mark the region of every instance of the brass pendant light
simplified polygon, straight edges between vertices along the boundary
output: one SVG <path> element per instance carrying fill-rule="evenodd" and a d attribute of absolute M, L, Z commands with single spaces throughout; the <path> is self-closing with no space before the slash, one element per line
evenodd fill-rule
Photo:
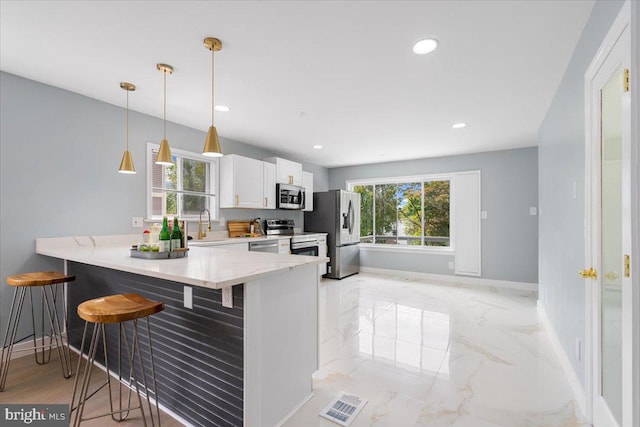
<path fill-rule="evenodd" d="M 129 91 L 135 91 L 136 87 L 133 84 L 125 82 L 121 82 L 120 85 L 121 88 L 126 91 L 126 145 L 126 149 L 123 155 L 119 169 L 119 173 L 128 174 L 136 174 L 135 168 L 133 162 L 132 156 L 129 150 L 129 137 L 128 133 L 129 117 Z"/>
<path fill-rule="evenodd" d="M 164 126 L 163 133 L 163 138 L 161 142 L 157 157 L 156 164 L 169 166 L 173 165 L 171 150 L 168 142 L 166 138 L 166 76 L 173 73 L 173 67 L 169 65 L 163 64 L 157 64 L 157 69 L 163 73 L 164 79 L 164 115 L 163 122 Z"/>
<path fill-rule="evenodd" d="M 211 118 L 212 116 L 211 124 L 206 137 L 204 148 L 202 154 L 209 157 L 219 157 L 223 156 L 220 146 L 217 131 L 214 125 L 214 113 L 215 109 L 214 100 L 214 52 L 222 50 L 222 44 L 220 40 L 216 38 L 208 37 L 204 39 L 204 46 L 211 51 L 211 78 L 212 82 L 211 86 L 212 90 L 212 95 Z"/>

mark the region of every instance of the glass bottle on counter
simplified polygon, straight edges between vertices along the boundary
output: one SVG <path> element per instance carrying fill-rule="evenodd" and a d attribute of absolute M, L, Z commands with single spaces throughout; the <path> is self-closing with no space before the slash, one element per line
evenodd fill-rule
<path fill-rule="evenodd" d="M 179 227 L 178 218 L 174 216 L 173 228 L 171 234 L 171 251 L 181 248 L 182 235 Z"/>
<path fill-rule="evenodd" d="M 169 230 L 167 217 L 163 217 L 163 225 L 159 235 L 159 252 L 170 252 L 171 246 L 170 248 L 171 240 L 171 235 Z"/>

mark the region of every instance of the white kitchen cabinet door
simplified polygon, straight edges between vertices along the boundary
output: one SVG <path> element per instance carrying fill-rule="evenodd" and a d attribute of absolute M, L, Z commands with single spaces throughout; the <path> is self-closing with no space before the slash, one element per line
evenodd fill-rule
<path fill-rule="evenodd" d="M 326 257 L 327 255 L 327 235 L 323 235 L 318 237 L 319 245 L 319 251 L 318 255 L 321 257 Z M 327 273 L 327 263 L 323 263 L 320 267 L 320 272 L 318 274 L 323 275 Z"/>
<path fill-rule="evenodd" d="M 220 208 L 263 208 L 263 162 L 259 160 L 249 158 L 237 155 L 226 155 L 220 159 Z"/>
<path fill-rule="evenodd" d="M 304 211 L 313 211 L 313 174 L 309 172 L 304 172 L 303 170 L 302 175 L 303 179 L 302 180 L 302 185 L 305 189 L 305 206 Z"/>
<path fill-rule="evenodd" d="M 263 209 L 276 209 L 276 165 L 268 162 L 263 162 Z"/>
<path fill-rule="evenodd" d="M 302 186 L 302 164 L 278 157 L 273 157 L 264 159 L 265 162 L 275 163 L 276 167 L 276 183 Z"/>
<path fill-rule="evenodd" d="M 290 254 L 290 239 L 280 239 L 278 242 L 278 254 Z"/>

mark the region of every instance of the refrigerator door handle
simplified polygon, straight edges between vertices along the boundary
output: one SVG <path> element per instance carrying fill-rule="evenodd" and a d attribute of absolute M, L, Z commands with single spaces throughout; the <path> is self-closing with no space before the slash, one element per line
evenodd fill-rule
<path fill-rule="evenodd" d="M 352 202 L 350 199 L 348 209 L 348 222 L 349 234 L 351 235 L 353 232 L 353 225 L 354 217 L 353 219 L 354 213 L 354 211 Z"/>

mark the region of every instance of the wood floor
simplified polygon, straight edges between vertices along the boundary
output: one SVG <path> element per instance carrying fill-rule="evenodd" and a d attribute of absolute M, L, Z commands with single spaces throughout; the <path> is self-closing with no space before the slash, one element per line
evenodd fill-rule
<path fill-rule="evenodd" d="M 0 404 L 69 404 L 71 400 L 77 364 L 77 354 L 72 354 L 74 376 L 68 379 L 63 378 L 57 353 L 54 350 L 50 362 L 45 365 L 37 365 L 33 356 L 26 356 L 11 360 L 6 384 L 3 392 L 0 392 Z M 122 427 L 144 426 L 139 410 L 133 410 L 125 423 L 117 423 L 108 416 L 84 422 L 82 426 L 97 426 L 118 425 Z M 87 402 L 84 418 L 100 414 L 108 411 L 109 405 L 107 386 Z M 106 380 L 104 372 L 95 366 L 91 376 L 93 390 Z M 182 426 L 182 424 L 165 414 L 161 412 L 161 426 L 170 427 Z M 148 408 L 145 400 L 145 412 L 148 417 Z"/>

